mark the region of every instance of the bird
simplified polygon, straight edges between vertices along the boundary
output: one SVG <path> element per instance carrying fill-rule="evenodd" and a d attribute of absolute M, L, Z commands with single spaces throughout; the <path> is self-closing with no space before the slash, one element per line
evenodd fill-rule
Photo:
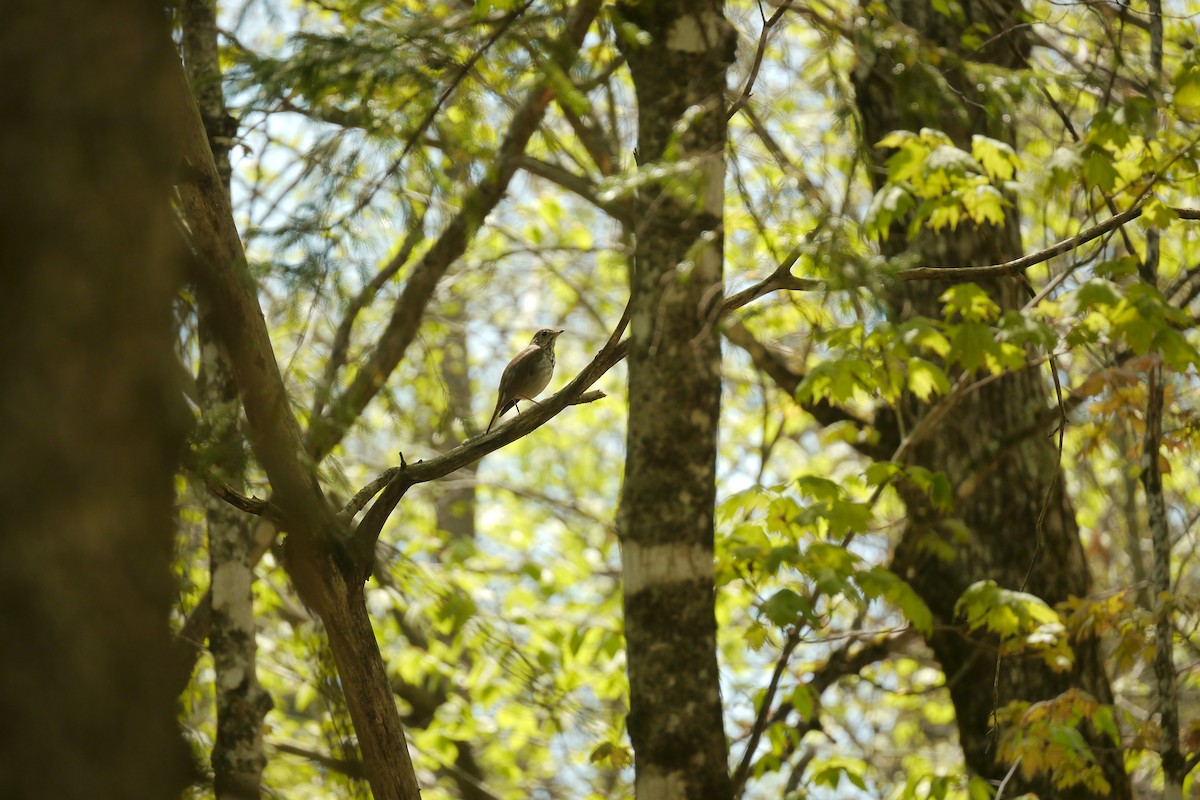
<path fill-rule="evenodd" d="M 555 339 L 565 331 L 543 328 L 535 333 L 530 343 L 513 358 L 504 369 L 500 380 L 496 407 L 485 433 L 489 433 L 499 417 L 515 406 L 519 412 L 518 400 L 527 400 L 536 403 L 535 397 L 546 388 L 551 379 L 555 364 Z"/>

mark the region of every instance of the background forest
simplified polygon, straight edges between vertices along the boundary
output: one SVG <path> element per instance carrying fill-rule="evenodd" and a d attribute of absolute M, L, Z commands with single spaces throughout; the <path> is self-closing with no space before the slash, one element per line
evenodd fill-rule
<path fill-rule="evenodd" d="M 1192 1 L 780 0 L 181 0 L 168 10 L 135 0 L 81 0 L 71 12 L 31 6 L 0 31 L 5 123 L 0 336 L 9 437 L 0 464 L 0 506 L 10 510 L 0 542 L 0 768 L 18 797 L 545 798 L 1184 798 L 1200 760 L 1200 466 L 1194 446 L 1200 433 L 1200 10 Z M 485 433 L 503 367 L 539 328 L 563 329 L 549 389 Z"/>

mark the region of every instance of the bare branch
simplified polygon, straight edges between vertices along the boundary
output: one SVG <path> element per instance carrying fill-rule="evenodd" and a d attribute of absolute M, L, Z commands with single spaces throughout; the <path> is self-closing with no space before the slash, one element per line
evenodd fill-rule
<path fill-rule="evenodd" d="M 206 480 L 206 486 L 211 493 L 235 508 L 252 515 L 262 517 L 282 526 L 284 518 L 282 510 L 269 501 L 245 496 L 224 483 L 212 480 Z"/>
<path fill-rule="evenodd" d="M 1033 266 L 1070 251 L 1119 227 L 1139 217 L 1144 212 L 1145 200 L 1129 209 L 1075 235 L 1048 247 L 1001 264 L 981 266 L 945 267 L 920 267 L 903 270 L 898 273 L 899 278 L 906 281 L 925 280 L 940 280 L 963 281 L 1017 274 Z M 1172 209 L 1181 219 L 1200 220 L 1200 209 L 1177 207 Z"/>
<path fill-rule="evenodd" d="M 736 100 L 729 107 L 726 112 L 726 118 L 730 119 L 749 102 L 762 62 L 770 33 L 784 15 L 791 7 L 792 2 L 787 2 L 780 5 L 770 19 L 764 19 L 763 25 L 749 75 L 742 91 Z"/>
<path fill-rule="evenodd" d="M 802 253 L 798 248 L 793 250 L 780 266 L 764 280 L 726 298 L 723 304 L 722 313 L 739 308 L 767 294 L 781 289 L 805 291 L 813 291 L 825 288 L 825 283 L 821 281 L 796 277 L 791 274 L 791 270 Z"/>
<path fill-rule="evenodd" d="M 314 750 L 290 743 L 284 742 L 277 742 L 272 744 L 273 748 L 277 751 L 309 760 L 327 769 L 358 779 L 365 779 L 365 774 L 363 763 L 359 760 L 349 760 L 336 757 L 324 752 Z"/>
<path fill-rule="evenodd" d="M 524 436 L 546 423 L 569 405 L 597 399 L 604 393 L 584 393 L 604 374 L 628 354 L 629 340 L 619 341 L 629 321 L 630 308 L 627 304 L 621 319 L 605 344 L 590 363 L 564 388 L 511 421 L 494 428 L 491 433 L 468 440 L 437 458 L 388 470 L 358 494 L 362 494 L 388 475 L 387 483 L 354 532 L 351 548 L 357 563 L 369 568 L 377 540 L 388 517 L 411 486 L 443 477 Z M 777 289 L 812 290 L 825 286 L 822 282 L 794 277 L 789 270 L 798 258 L 797 254 L 761 282 L 726 298 L 719 313 L 726 314 Z"/>
<path fill-rule="evenodd" d="M 745 783 L 748 777 L 753 755 L 768 724 L 771 707 L 783 673 L 787 666 L 792 653 L 800 641 L 799 628 L 792 628 L 788 634 L 778 658 L 750 735 L 746 743 L 742 758 L 732 776 L 734 797 L 740 797 Z"/>
<path fill-rule="evenodd" d="M 605 200 L 600 198 L 597 185 L 591 180 L 559 165 L 544 161 L 525 154 L 520 160 L 520 167 L 530 174 L 542 178 L 571 192 L 628 226 L 633 227 L 633 215 L 629 204 L 618 200 Z"/>
<path fill-rule="evenodd" d="M 492 432 L 466 441 L 448 452 L 433 459 L 395 468 L 384 473 L 390 477 L 385 486 L 354 532 L 351 550 L 359 564 L 369 567 L 376 542 L 388 517 L 411 486 L 445 476 L 526 435 L 547 422 L 568 406 L 604 396 L 602 392 L 584 393 L 614 365 L 624 358 L 628 350 L 628 341 L 617 342 L 628 324 L 630 310 L 628 306 L 612 335 L 590 364 L 561 390 L 510 421 L 494 428 Z"/>

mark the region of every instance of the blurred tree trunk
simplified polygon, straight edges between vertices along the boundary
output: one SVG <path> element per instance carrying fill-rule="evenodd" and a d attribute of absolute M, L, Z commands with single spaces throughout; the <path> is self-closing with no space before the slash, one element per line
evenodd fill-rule
<path fill-rule="evenodd" d="M 688 166 L 640 190 L 635 261 L 632 277 L 628 450 L 618 523 L 621 538 L 631 705 L 628 725 L 636 757 L 636 796 L 645 800 L 731 797 L 716 654 L 713 560 L 716 449 L 720 408 L 720 349 L 714 323 L 721 299 L 726 117 L 726 70 L 734 55 L 735 35 L 718 1 L 673 0 L 654 4 L 621 4 L 621 14 L 649 36 L 648 42 L 623 41 L 637 95 L 639 112 L 638 155 L 642 166 L 664 161 Z"/>
<path fill-rule="evenodd" d="M 436 423 L 428 427 L 433 435 L 432 448 L 439 453 L 449 452 L 462 443 L 456 432 L 456 423 L 461 424 L 467 436 L 474 432 L 471 421 L 471 396 L 466 305 L 465 297 L 455 296 L 441 308 L 449 327 L 442 344 L 441 378 L 446 388 L 446 406 Z M 438 536 L 442 541 L 445 552 L 455 559 L 458 548 L 475 545 L 477 500 L 476 491 L 477 466 L 473 463 L 452 474 L 447 481 L 462 484 L 451 488 L 439 483 L 433 491 Z M 455 740 L 454 770 L 445 770 L 446 777 L 453 781 L 462 800 L 489 800 L 485 776 L 470 741 Z M 468 654 L 461 655 L 464 670 L 470 668 L 472 660 Z"/>
<path fill-rule="evenodd" d="M 212 619 L 208 647 L 214 658 L 217 717 L 217 732 L 211 759 L 214 775 L 214 788 L 217 798 L 258 798 L 261 793 L 261 779 L 266 760 L 263 750 L 263 720 L 272 702 L 256 679 L 256 630 L 253 608 L 252 524 L 249 517 L 201 488 L 210 551 Z M 215 0 L 185 0 L 181 7 L 185 67 L 200 111 L 222 186 L 228 198 L 231 179 L 229 152 L 237 124 L 226 112 L 221 79 Z M 207 433 L 212 476 L 240 492 L 244 490 L 245 441 L 237 429 L 240 404 L 232 370 L 219 344 L 208 313 L 201 303 L 198 330 L 201 363 L 197 383 Z"/>
<path fill-rule="evenodd" d="M 1013 443 L 1013 437 L 1053 402 L 1044 371 L 1026 369 L 1006 376 L 966 396 L 912 454 L 911 462 L 948 474 L 958 493 L 954 515 L 966 523 L 966 539 L 957 538 L 917 496 L 908 496 L 908 525 L 896 550 L 894 568 L 909 580 L 933 610 L 938 620 L 930 643 L 947 677 L 967 766 L 976 773 L 998 781 L 1008 770 L 995 762 L 996 749 L 990 736 L 996 654 L 994 638 L 968 635 L 953 610 L 957 599 L 971 583 L 989 578 L 1010 589 L 1022 588 L 1038 544 L 1037 521 L 1049 493 L 1042 550 L 1025 589 L 1052 604 L 1091 592 L 1092 585 L 1071 503 L 1065 494 L 1054 441 L 1038 434 Z M 960 59 L 968 58 L 1006 68 L 1022 68 L 1029 48 L 1019 2 L 966 0 L 943 15 L 925 0 L 891 0 L 887 11 L 910 32 L 875 13 L 859 44 L 854 80 L 866 147 L 870 148 L 892 130 L 932 127 L 943 131 L 969 152 L 973 133 L 1014 142 L 1006 99 L 982 93 L 983 85 L 967 75 Z M 895 224 L 883 249 L 890 256 L 913 251 L 923 265 L 979 265 L 1003 262 L 1022 254 L 1018 217 L 1011 210 L 1003 227 L 978 227 L 968 223 L 937 233 L 925 230 L 909 240 L 904 222 Z M 1000 664 L 999 708 L 1014 700 L 1043 701 L 1076 686 L 1106 704 L 1113 699 L 1096 641 L 1075 642 L 1075 669 L 1057 674 L 1039 659 L 1009 659 Z M 934 282 L 899 283 L 887 300 L 893 321 L 916 315 L 940 317 L 939 296 L 947 286 Z M 1131 790 L 1120 756 L 1110 741 L 1087 735 L 1115 798 L 1129 798 Z M 1092 797 L 1083 788 L 1056 789 L 1046 775 L 1026 782 L 1018 772 L 1008 790 L 1013 796 L 1029 791 L 1060 798 Z M 980 282 L 1004 311 L 1021 307 L 1023 289 L 1014 279 Z M 903 430 L 911 430 L 928 408 L 909 395 L 902 404 Z M 991 31 L 984 45 L 966 52 L 959 39 L 974 24 Z M 871 148 L 876 187 L 886 178 L 885 153 Z M 930 539 L 944 539 L 955 555 L 948 561 L 931 554 Z M 939 63 L 932 67 L 929 52 L 938 47 Z"/>
<path fill-rule="evenodd" d="M 173 480 L 183 427 L 171 310 L 178 277 L 178 237 L 169 209 L 171 179 L 176 165 L 167 20 L 158 4 L 125 0 L 83 0 L 68 5 L 25 3 L 7 10 L 0 31 L 0 107 L 10 110 L 0 131 L 0 264 L 5 277 L 0 299 L 0 410 L 6 429 L 0 447 L 0 702 L 0 773 L 7 798 L 167 798 L 179 795 L 190 774 L 175 714 L 168 618 L 172 605 Z"/>

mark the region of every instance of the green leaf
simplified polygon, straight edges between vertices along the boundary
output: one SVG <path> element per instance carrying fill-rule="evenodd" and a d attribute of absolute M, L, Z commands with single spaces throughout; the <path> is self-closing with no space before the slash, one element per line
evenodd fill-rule
<path fill-rule="evenodd" d="M 945 177 L 963 175 L 967 173 L 983 173 L 983 168 L 972 155 L 950 144 L 944 144 L 933 149 L 925 159 L 925 175 L 929 176 L 940 173 Z"/>
<path fill-rule="evenodd" d="M 1200 351 L 1179 331 L 1172 328 L 1163 328 L 1157 332 L 1151 345 L 1160 352 L 1166 364 L 1179 373 L 1186 372 L 1190 365 L 1200 366 Z"/>
<path fill-rule="evenodd" d="M 998 226 L 1004 224 L 1005 214 L 1004 208 L 1008 204 L 1000 190 L 993 186 L 985 184 L 980 184 L 960 191 L 960 200 L 964 209 L 969 217 L 979 225 L 990 224 Z"/>
<path fill-rule="evenodd" d="M 904 467 L 894 462 L 886 461 L 878 461 L 871 464 L 865 469 L 864 474 L 865 479 L 868 484 L 879 486 L 887 483 L 894 479 L 896 476 L 904 473 Z"/>
<path fill-rule="evenodd" d="M 918 141 L 914 140 L 904 144 L 888 158 L 886 164 L 889 183 L 901 185 L 921 178 L 925 162 L 928 155 L 928 149 Z"/>
<path fill-rule="evenodd" d="M 900 219 L 915 207 L 915 202 L 909 189 L 903 185 L 888 182 L 876 193 L 867 211 L 865 228 L 868 234 L 886 241 L 892 223 Z"/>
<path fill-rule="evenodd" d="M 985 779 L 977 775 L 972 775 L 968 783 L 968 792 L 969 800 L 991 800 L 995 797 L 995 792 L 990 783 Z"/>
<path fill-rule="evenodd" d="M 981 324 L 964 324 L 956 327 L 951 340 L 951 348 L 947 359 L 954 363 L 959 363 L 965 370 L 973 371 L 987 366 L 988 356 L 995 343 L 991 328 Z"/>
<path fill-rule="evenodd" d="M 812 604 L 808 599 L 790 589 L 785 588 L 778 591 L 760 606 L 760 610 L 771 622 L 779 627 L 786 627 L 798 624 L 801 620 L 814 627 L 820 624 Z"/>
<path fill-rule="evenodd" d="M 977 581 L 962 594 L 955 606 L 955 613 L 967 619 L 971 631 L 983 628 L 1000 636 L 1003 643 L 1003 652 L 1016 653 L 1031 652 L 1040 656 L 1045 663 L 1055 671 L 1064 671 L 1072 666 L 1074 657 L 1069 645 L 1066 628 L 1057 612 L 1036 595 L 1002 588 L 993 580 Z"/>
<path fill-rule="evenodd" d="M 845 403 L 853 399 L 855 395 L 871 389 L 873 366 L 869 361 L 861 358 L 845 358 L 823 362 L 810 369 L 796 391 L 797 398 L 801 403 L 827 399 L 836 404 Z"/>
<path fill-rule="evenodd" d="M 1089 186 L 1094 187 L 1106 194 L 1111 193 L 1116 186 L 1119 175 L 1113 163 L 1113 157 L 1107 150 L 1090 144 L 1085 149 L 1083 165 L 1083 176 Z"/>
<path fill-rule="evenodd" d="M 939 231 L 947 226 L 952 230 L 956 229 L 963 216 L 963 207 L 960 194 L 956 191 L 936 197 L 927 201 L 918 208 L 916 218 L 910 228 L 910 236 L 915 234 L 922 219 L 933 231 Z"/>
<path fill-rule="evenodd" d="M 878 565 L 858 573 L 855 579 L 867 597 L 874 599 L 884 599 L 899 608 L 916 629 L 927 635 L 932 633 L 933 619 L 932 612 L 924 601 L 908 583 L 886 568 Z"/>
<path fill-rule="evenodd" d="M 1200 65 L 1188 61 L 1176 73 L 1173 78 L 1173 90 L 1172 105 L 1189 111 L 1200 108 Z"/>
<path fill-rule="evenodd" d="M 1121 298 L 1120 289 L 1111 281 L 1100 278 L 1094 278 L 1086 283 L 1074 292 L 1067 306 L 1069 313 L 1077 314 L 1097 306 L 1115 306 Z"/>
<path fill-rule="evenodd" d="M 933 363 L 921 358 L 912 358 L 907 361 L 907 388 L 914 394 L 923 401 L 928 401 L 933 394 L 943 395 L 950 390 L 950 382 L 942 369 Z"/>
<path fill-rule="evenodd" d="M 815 705 L 815 695 L 813 689 L 807 684 L 799 684 L 792 690 L 791 700 L 791 704 L 803 721 L 811 719 Z"/>
<path fill-rule="evenodd" d="M 863 791 L 866 791 L 866 784 L 860 772 L 841 764 L 826 766 L 814 774 L 812 780 L 814 784 L 831 789 L 836 789 L 843 775 L 856 787 Z"/>
<path fill-rule="evenodd" d="M 909 142 L 918 141 L 919 137 L 916 133 L 905 130 L 896 130 L 889 133 L 876 143 L 876 147 L 881 148 L 898 148 Z"/>
<path fill-rule="evenodd" d="M 939 299 L 944 305 L 944 317 L 948 320 L 957 315 L 967 322 L 990 322 L 998 317 L 1000 308 L 982 288 L 973 283 L 962 283 L 954 286 L 943 293 Z"/>
<path fill-rule="evenodd" d="M 623 745 L 610 742 L 603 742 L 594 748 L 589 757 L 589 763 L 607 765 L 617 769 L 624 769 L 633 765 L 633 756 L 631 751 Z"/>
<path fill-rule="evenodd" d="M 841 487 L 836 481 L 816 475 L 804 475 L 795 479 L 794 484 L 798 493 L 804 496 L 828 502 L 838 500 L 841 495 Z"/>
<path fill-rule="evenodd" d="M 1119 150 L 1129 144 L 1131 137 L 1131 131 L 1129 126 L 1120 106 L 1109 106 L 1097 112 L 1091 121 L 1086 138 L 1090 145 L 1097 150 L 1104 151 L 1103 144 Z"/>
<path fill-rule="evenodd" d="M 972 155 L 993 181 L 999 180 L 1003 181 L 1012 179 L 1020 165 L 1020 159 L 1010 145 L 1004 142 L 980 135 L 973 135 L 972 140 Z"/>
<path fill-rule="evenodd" d="M 1147 201 L 1143 208 L 1142 218 L 1151 226 L 1160 227 L 1166 227 L 1172 222 L 1178 219 L 1178 214 L 1175 210 L 1155 197 Z"/>
<path fill-rule="evenodd" d="M 1050 183 L 1053 188 L 1060 189 L 1066 189 L 1075 183 L 1082 168 L 1083 160 L 1080 154 L 1073 148 L 1064 146 L 1057 148 L 1046 163 L 1046 167 L 1051 179 Z"/>
<path fill-rule="evenodd" d="M 1113 744 L 1119 747 L 1121 743 L 1120 732 L 1115 720 L 1113 707 L 1109 705 L 1101 705 L 1091 716 L 1090 721 L 1097 731 L 1109 737 Z"/>
<path fill-rule="evenodd" d="M 1094 271 L 1097 277 L 1115 280 L 1136 275 L 1138 267 L 1138 261 L 1134 256 L 1124 255 L 1116 258 L 1102 261 L 1095 266 Z"/>

